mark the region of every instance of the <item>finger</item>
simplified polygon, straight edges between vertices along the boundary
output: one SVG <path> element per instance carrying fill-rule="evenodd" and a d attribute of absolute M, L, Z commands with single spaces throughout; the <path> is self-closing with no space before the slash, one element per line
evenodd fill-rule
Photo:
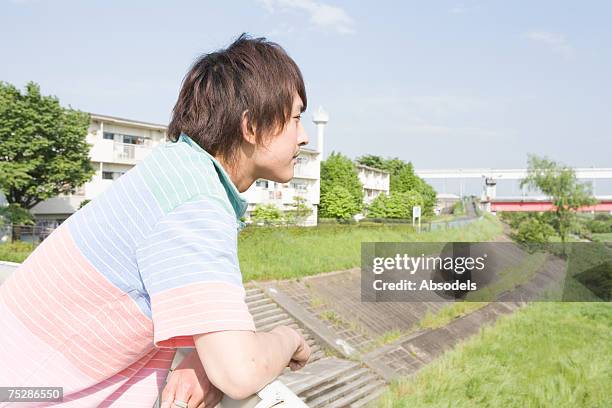
<path fill-rule="evenodd" d="M 174 380 L 170 377 L 169 381 L 166 385 L 162 393 L 162 398 L 160 408 L 171 408 L 171 405 L 174 399 L 176 387 L 176 380 Z"/>
<path fill-rule="evenodd" d="M 195 408 L 194 404 L 189 404 L 192 393 L 193 392 L 191 386 L 183 381 L 182 375 L 178 380 L 174 397 L 174 400 L 182 401 L 188 404 L 188 408 Z"/>
<path fill-rule="evenodd" d="M 292 359 L 289 364 L 289 368 L 293 371 L 299 370 L 305 366 L 305 363 L 303 362 L 293 361 Z"/>

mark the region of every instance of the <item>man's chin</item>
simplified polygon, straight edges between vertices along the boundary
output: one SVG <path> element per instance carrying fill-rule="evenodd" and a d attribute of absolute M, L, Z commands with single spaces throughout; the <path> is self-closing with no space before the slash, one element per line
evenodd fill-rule
<path fill-rule="evenodd" d="M 267 178 L 268 180 L 279 183 L 286 183 L 293 179 L 294 175 L 294 172 L 292 168 L 290 172 L 283 175 L 278 175 L 270 176 L 270 178 Z"/>

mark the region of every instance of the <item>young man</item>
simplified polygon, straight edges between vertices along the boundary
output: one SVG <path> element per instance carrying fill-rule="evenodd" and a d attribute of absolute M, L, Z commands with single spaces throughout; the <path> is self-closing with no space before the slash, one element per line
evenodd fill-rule
<path fill-rule="evenodd" d="M 248 203 L 240 196 L 258 177 L 285 183 L 291 179 L 299 148 L 309 142 L 299 118 L 307 103 L 302 75 L 294 62 L 279 46 L 264 39 L 250 39 L 243 35 L 226 49 L 201 57 L 186 74 L 168 131 L 173 142 L 161 146 L 53 232 L 1 287 L 0 297 L 0 386 L 63 386 L 64 401 L 57 406 L 83 407 L 104 406 L 153 406 L 166 377 L 177 347 L 195 347 L 197 351 L 187 357 L 169 381 L 175 386 L 163 396 L 174 406 L 215 406 L 223 392 L 236 400 L 246 398 L 274 379 L 288 365 L 294 370 L 304 366 L 311 353 L 300 333 L 288 327 L 278 327 L 267 333 L 255 332 L 254 322 L 247 308 L 237 256 L 237 234 Z"/>

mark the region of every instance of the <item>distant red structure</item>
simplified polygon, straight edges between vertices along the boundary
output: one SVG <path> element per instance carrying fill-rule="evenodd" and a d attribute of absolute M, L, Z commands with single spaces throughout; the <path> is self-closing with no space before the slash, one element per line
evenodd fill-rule
<path fill-rule="evenodd" d="M 526 212 L 530 212 L 553 211 L 553 204 L 549 201 L 544 201 L 512 200 L 502 200 L 491 200 L 491 211 L 496 212 L 506 211 L 511 212 L 521 211 Z M 583 212 L 612 212 L 612 199 L 602 199 L 599 203 L 592 206 L 587 206 L 579 208 L 578 211 Z"/>

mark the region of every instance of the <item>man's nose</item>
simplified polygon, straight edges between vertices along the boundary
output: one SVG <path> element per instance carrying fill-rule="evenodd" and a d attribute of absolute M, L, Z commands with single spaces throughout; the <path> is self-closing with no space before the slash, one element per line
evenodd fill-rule
<path fill-rule="evenodd" d="M 305 129 L 301 122 L 300 122 L 298 130 L 298 143 L 300 146 L 307 145 L 309 142 L 309 138 Z"/>

